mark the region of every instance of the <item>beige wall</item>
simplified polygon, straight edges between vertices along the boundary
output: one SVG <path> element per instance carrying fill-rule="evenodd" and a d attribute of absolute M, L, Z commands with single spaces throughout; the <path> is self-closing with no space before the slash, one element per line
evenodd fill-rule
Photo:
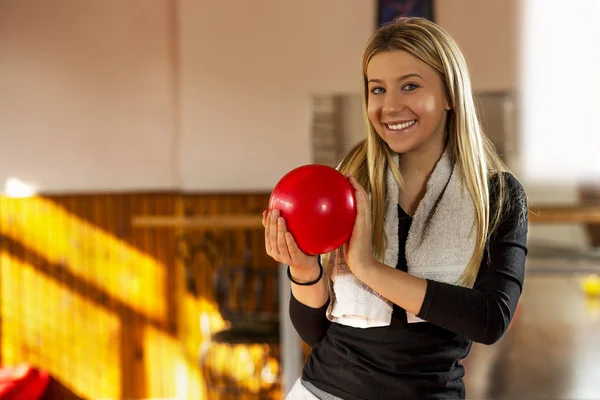
<path fill-rule="evenodd" d="M 311 162 L 310 121 L 311 94 L 360 91 L 360 59 L 363 47 L 374 26 L 374 2 L 370 0 L 306 0 L 302 2 L 271 0 L 205 3 L 194 0 L 182 0 L 180 12 L 182 135 L 181 171 L 184 188 L 226 191 L 251 190 L 270 190 L 282 175 L 299 165 Z"/>
<path fill-rule="evenodd" d="M 46 192 L 101 190 L 180 188 L 203 191 L 269 190 L 280 177 L 291 168 L 310 161 L 310 94 L 358 90 L 360 59 L 363 46 L 374 25 L 374 0 L 312 0 L 300 2 L 273 0 L 218 2 L 180 0 L 177 15 L 173 15 L 175 2 L 167 0 L 109 0 L 105 1 L 51 0 L 32 2 L 5 0 L 0 3 L 0 136 L 0 186 L 11 176 L 33 183 Z"/>
<path fill-rule="evenodd" d="M 436 21 L 450 33 L 458 43 L 465 56 L 469 65 L 474 91 L 494 91 L 511 90 L 517 88 L 518 56 L 519 14 L 522 1 L 515 0 L 435 0 L 435 13 Z"/>
<path fill-rule="evenodd" d="M 173 80 L 169 18 L 170 0 L 110 0 L 98 1 L 58 0 L 36 1 L 2 0 L 0 4 L 0 176 L 0 188 L 10 176 L 36 184 L 46 191 L 112 190 L 146 188 L 171 188 L 177 185 L 177 149 L 174 135 Z"/>
<path fill-rule="evenodd" d="M 360 60 L 364 44 L 375 26 L 375 0 L 309 0 L 302 2 L 272 0 L 223 2 L 180 0 L 177 15 L 171 15 L 173 3 L 165 0 L 84 2 L 73 0 L 51 0 L 36 3 L 7 0 L 0 3 L 0 89 L 9 96 L 0 96 L 0 133 L 4 144 L 0 159 L 0 181 L 13 177 L 36 183 L 45 191 L 68 191 L 182 187 L 189 190 L 218 191 L 269 190 L 280 176 L 297 165 L 310 162 L 310 95 L 317 93 L 360 93 Z M 437 0 L 436 18 L 458 39 L 472 67 L 476 89 L 513 88 L 514 78 L 510 66 L 514 51 L 509 21 L 514 17 L 514 0 L 502 2 L 457 0 Z M 496 50 L 482 52 L 481 47 Z"/>

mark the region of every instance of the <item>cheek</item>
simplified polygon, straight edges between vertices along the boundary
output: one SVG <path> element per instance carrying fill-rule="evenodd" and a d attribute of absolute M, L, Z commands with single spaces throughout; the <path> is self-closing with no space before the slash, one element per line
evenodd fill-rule
<path fill-rule="evenodd" d="M 418 110 L 421 114 L 434 114 L 441 106 L 435 96 L 424 96 L 417 102 L 416 106 Z"/>
<path fill-rule="evenodd" d="M 373 102 L 369 102 L 367 106 L 367 113 L 368 117 L 372 124 L 377 125 L 379 122 L 379 112 L 380 108 L 377 104 Z"/>

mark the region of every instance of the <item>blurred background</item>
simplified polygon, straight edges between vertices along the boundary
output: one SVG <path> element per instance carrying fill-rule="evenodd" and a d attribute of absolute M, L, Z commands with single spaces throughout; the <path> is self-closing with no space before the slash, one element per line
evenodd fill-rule
<path fill-rule="evenodd" d="M 491 346 L 475 345 L 466 362 L 467 396 L 473 399 L 600 399 L 600 130 L 600 43 L 600 2 L 593 0 L 401 0 L 231 0 L 0 0 L 0 264 L 0 399 L 280 399 L 299 372 L 302 360 L 308 351 L 290 329 L 286 302 L 290 284 L 279 276 L 281 268 L 265 255 L 260 215 L 276 182 L 289 170 L 307 163 L 333 164 L 364 135 L 360 71 L 363 46 L 378 25 L 399 15 L 422 15 L 448 29 L 466 55 L 486 131 L 527 190 L 531 212 L 526 286 L 515 319 L 503 339 Z"/>

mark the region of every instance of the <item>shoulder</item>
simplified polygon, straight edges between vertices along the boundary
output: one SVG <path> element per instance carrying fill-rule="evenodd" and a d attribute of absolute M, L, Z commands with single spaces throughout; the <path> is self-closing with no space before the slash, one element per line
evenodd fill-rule
<path fill-rule="evenodd" d="M 490 204 L 490 216 L 492 220 L 497 216 L 498 228 L 502 231 L 508 227 L 527 231 L 528 219 L 528 208 L 526 192 L 521 182 L 511 172 L 499 172 L 492 175 L 489 180 Z"/>
<path fill-rule="evenodd" d="M 516 206 L 520 208 L 527 207 L 527 198 L 525 190 L 521 182 L 510 172 L 498 172 L 491 175 L 489 179 L 489 186 L 490 204 L 491 208 L 497 207 L 501 203 L 503 207 Z"/>
<path fill-rule="evenodd" d="M 501 189 L 505 189 L 506 193 L 512 196 L 522 197 L 526 197 L 525 189 L 522 184 L 512 173 L 508 172 L 498 172 L 491 175 L 489 179 L 490 196 L 490 200 L 495 200 L 496 202 L 501 194 Z M 500 187 L 503 185 L 503 188 Z"/>

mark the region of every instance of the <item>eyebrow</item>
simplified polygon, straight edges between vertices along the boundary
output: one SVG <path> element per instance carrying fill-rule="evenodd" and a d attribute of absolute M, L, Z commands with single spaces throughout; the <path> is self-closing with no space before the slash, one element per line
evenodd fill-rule
<path fill-rule="evenodd" d="M 411 73 L 400 76 L 397 80 L 397 81 L 401 81 L 411 77 L 417 77 L 423 80 L 424 81 L 423 77 L 415 73 Z M 369 79 L 368 82 L 369 83 L 373 82 L 376 83 L 383 83 L 383 81 L 378 79 Z"/>

